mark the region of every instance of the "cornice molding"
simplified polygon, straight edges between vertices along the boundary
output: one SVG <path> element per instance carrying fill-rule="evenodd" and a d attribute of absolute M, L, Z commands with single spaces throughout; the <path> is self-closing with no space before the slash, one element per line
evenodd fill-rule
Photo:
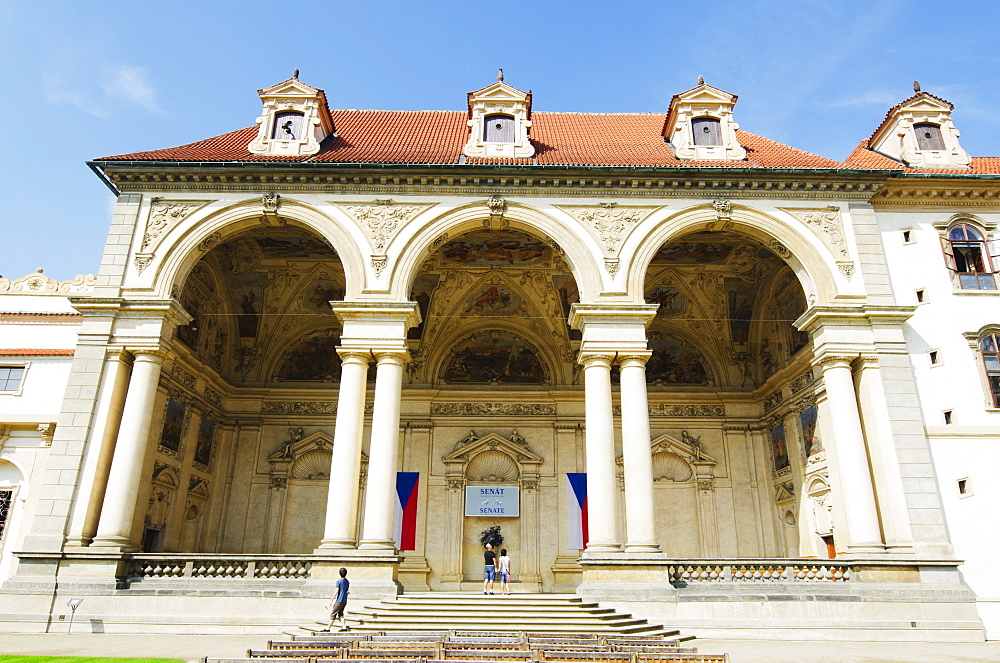
<path fill-rule="evenodd" d="M 378 195 L 426 192 L 490 196 L 502 191 L 505 196 L 549 195 L 556 190 L 562 195 L 636 197 L 654 194 L 658 197 L 689 197 L 693 194 L 712 195 L 737 192 L 742 199 L 769 198 L 805 198 L 867 200 L 877 194 L 891 173 L 878 171 L 794 170 L 757 168 L 719 169 L 656 168 L 548 167 L 535 169 L 497 165 L 448 167 L 437 164 L 425 167 L 388 167 L 381 164 L 361 165 L 319 164 L 271 164 L 226 162 L 215 165 L 182 163 L 92 162 L 118 190 L 132 192 L 225 191 L 368 194 Z"/>
<path fill-rule="evenodd" d="M 940 179 L 925 176 L 917 178 L 903 176 L 891 179 L 871 198 L 871 204 L 875 207 L 901 207 L 910 206 L 955 208 L 960 207 L 980 208 L 987 207 L 1000 207 L 1000 182 L 995 178 L 982 178 L 972 175 L 968 176 Z"/>

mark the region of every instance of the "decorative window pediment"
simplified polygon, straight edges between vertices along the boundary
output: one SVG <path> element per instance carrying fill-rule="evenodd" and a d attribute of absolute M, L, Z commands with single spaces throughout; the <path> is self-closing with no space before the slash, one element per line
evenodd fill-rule
<path fill-rule="evenodd" d="M 324 91 L 299 81 L 296 75 L 288 80 L 258 91 L 263 105 L 261 115 L 257 118 L 258 134 L 248 147 L 250 153 L 273 156 L 304 156 L 318 153 L 321 141 L 336 131 L 331 119 Z"/>
<path fill-rule="evenodd" d="M 869 141 L 870 148 L 914 168 L 943 168 L 966 169 L 971 162 L 971 158 L 961 147 L 958 140 L 960 133 L 954 126 L 950 114 L 954 107 L 951 103 L 920 90 L 918 84 L 916 94 L 890 109 L 886 118 Z"/>
<path fill-rule="evenodd" d="M 536 154 L 528 136 L 530 127 L 531 95 L 504 83 L 501 69 L 497 82 L 468 94 L 469 121 L 470 135 L 462 153 L 467 157 L 529 158 Z"/>
<path fill-rule="evenodd" d="M 699 85 L 672 98 L 663 132 L 665 139 L 673 148 L 678 159 L 691 160 L 722 160 L 737 161 L 746 159 L 746 152 L 738 142 L 735 131 L 740 127 L 733 119 L 733 110 L 737 96 L 706 84 L 699 76 Z"/>

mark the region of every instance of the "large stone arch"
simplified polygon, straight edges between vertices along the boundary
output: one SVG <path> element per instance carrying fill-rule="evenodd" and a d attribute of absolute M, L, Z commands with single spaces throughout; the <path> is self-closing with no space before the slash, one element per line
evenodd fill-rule
<path fill-rule="evenodd" d="M 725 229 L 745 235 L 760 242 L 790 266 L 800 283 L 810 304 L 822 304 L 831 302 L 845 289 L 846 279 L 838 274 L 835 261 L 815 238 L 779 218 L 745 206 L 733 205 Z M 643 280 L 655 254 L 664 243 L 693 231 L 717 229 L 720 222 L 718 213 L 711 204 L 707 204 L 686 208 L 666 217 L 646 233 L 633 232 L 622 247 L 621 255 L 626 264 L 628 291 L 633 300 L 641 301 L 643 294 Z"/>
<path fill-rule="evenodd" d="M 155 262 L 148 281 L 148 288 L 161 298 L 169 298 L 174 285 L 180 285 L 194 267 L 211 248 L 249 229 L 262 228 L 259 201 L 246 201 L 217 210 L 213 210 L 203 217 L 195 217 L 192 223 L 182 224 L 166 237 L 160 246 L 165 253 Z M 358 248 L 358 243 L 347 227 L 314 207 L 292 200 L 281 199 L 280 216 L 288 225 L 300 227 L 326 241 L 337 252 L 344 269 L 346 280 L 347 298 L 353 298 L 363 289 L 365 281 L 364 261 Z"/>
<path fill-rule="evenodd" d="M 574 233 L 572 227 L 531 206 L 508 201 L 503 218 L 507 229 L 520 230 L 541 238 L 554 240 L 562 252 L 579 289 L 581 301 L 592 301 L 604 290 L 600 275 L 604 269 L 598 265 L 597 256 L 602 255 L 596 244 L 581 233 Z M 444 243 L 442 237 L 452 239 L 466 232 L 482 228 L 483 222 L 490 219 L 491 213 L 486 202 L 475 202 L 448 211 L 438 216 L 410 236 L 398 247 L 399 255 L 393 264 L 390 291 L 395 300 L 406 301 L 410 286 L 429 252 Z"/>

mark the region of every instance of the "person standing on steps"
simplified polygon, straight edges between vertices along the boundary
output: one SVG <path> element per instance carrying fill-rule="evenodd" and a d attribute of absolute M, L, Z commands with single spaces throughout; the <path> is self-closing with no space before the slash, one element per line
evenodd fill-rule
<path fill-rule="evenodd" d="M 507 554 L 507 549 L 501 549 L 498 561 L 498 567 L 497 571 L 499 575 L 499 579 L 501 583 L 501 592 L 503 595 L 507 595 L 511 594 L 509 585 L 511 575 L 510 571 L 511 567 L 511 559 Z"/>
<path fill-rule="evenodd" d="M 485 575 L 483 589 L 484 595 L 493 595 L 493 586 L 496 573 L 496 554 L 494 553 L 492 544 L 487 543 L 485 547 L 484 559 L 485 565 Z"/>
<path fill-rule="evenodd" d="M 330 632 L 334 626 L 334 621 L 339 620 L 341 627 L 338 631 L 349 631 L 344 615 L 349 588 L 350 583 L 347 579 L 347 569 L 343 567 L 339 569 L 340 580 L 339 578 L 336 583 L 336 592 L 332 600 L 330 620 L 327 628 L 321 632 Z"/>

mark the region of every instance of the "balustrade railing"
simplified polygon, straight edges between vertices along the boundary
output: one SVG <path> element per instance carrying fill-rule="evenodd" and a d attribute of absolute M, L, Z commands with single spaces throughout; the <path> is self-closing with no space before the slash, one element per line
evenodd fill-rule
<path fill-rule="evenodd" d="M 798 582 L 850 582 L 853 578 L 852 562 L 839 562 L 832 560 L 814 563 L 803 562 L 796 560 L 780 560 L 782 561 L 743 562 L 695 561 L 683 563 L 672 563 L 668 565 L 670 582 L 676 586 L 682 586 L 705 583 L 765 583 Z"/>
<path fill-rule="evenodd" d="M 301 580 L 309 578 L 312 565 L 311 558 L 286 556 L 200 555 L 141 554 L 131 556 L 127 566 L 126 576 L 130 581 L 165 578 L 268 580 Z"/>

